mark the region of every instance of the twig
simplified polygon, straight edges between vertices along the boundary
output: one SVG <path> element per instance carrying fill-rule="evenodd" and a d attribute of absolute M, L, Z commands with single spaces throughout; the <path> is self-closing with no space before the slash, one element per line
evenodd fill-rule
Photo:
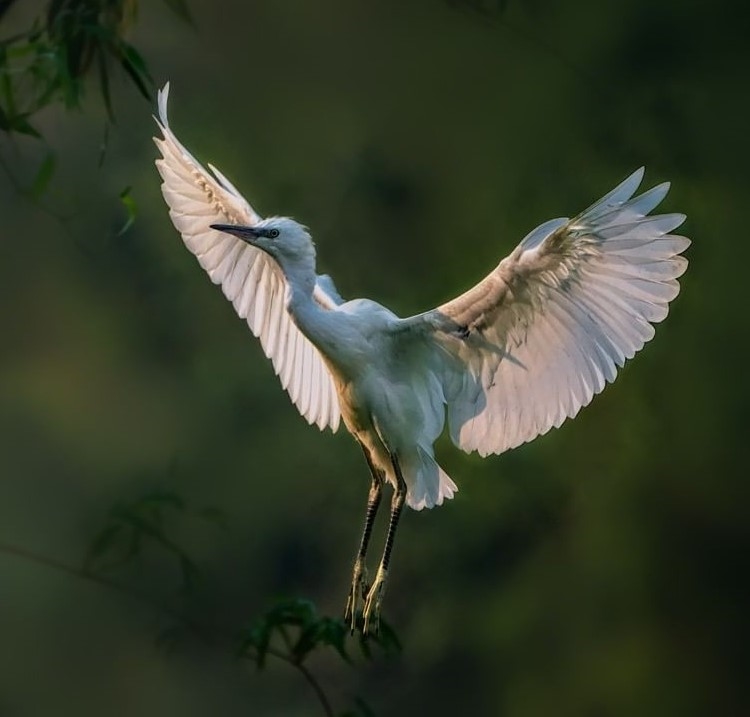
<path fill-rule="evenodd" d="M 334 717 L 334 712 L 329 700 L 318 680 L 309 670 L 304 664 L 296 660 L 290 659 L 286 656 L 282 656 L 277 652 L 269 650 L 269 653 L 274 655 L 288 662 L 300 671 L 316 694 L 327 717 Z"/>
<path fill-rule="evenodd" d="M 209 626 L 198 622 L 184 613 L 150 595 L 107 577 L 44 555 L 20 546 L 0 541 L 0 554 L 4 554 L 46 567 L 76 578 L 93 583 L 124 595 L 165 614 L 187 627 L 207 645 L 214 645 L 217 638 L 232 639 L 233 635 L 230 630 L 216 626 Z M 326 717 L 335 717 L 331 703 L 317 678 L 312 674 L 308 668 L 293 656 L 273 647 L 268 647 L 267 653 L 288 664 L 300 672 L 314 692 Z"/>
<path fill-rule="evenodd" d="M 120 583 L 110 578 L 57 560 L 16 545 L 0 542 L 0 553 L 8 554 L 43 566 L 52 568 L 67 575 L 97 584 L 125 595 L 132 599 L 147 605 L 165 614 L 186 626 L 198 637 L 207 644 L 213 644 L 213 639 L 222 635 L 221 630 L 217 628 L 210 628 L 196 622 L 187 615 L 167 604 L 160 602 L 155 598 L 129 586 Z"/>

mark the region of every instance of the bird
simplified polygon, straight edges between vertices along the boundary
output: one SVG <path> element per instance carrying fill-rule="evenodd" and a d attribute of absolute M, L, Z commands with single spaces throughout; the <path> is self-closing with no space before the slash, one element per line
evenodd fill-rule
<path fill-rule="evenodd" d="M 169 215 L 185 244 L 257 338 L 294 405 L 309 423 L 336 432 L 341 422 L 361 448 L 371 476 L 363 532 L 355 557 L 344 613 L 346 624 L 364 635 L 377 632 L 397 526 L 404 506 L 417 510 L 439 506 L 454 496 L 458 487 L 435 460 L 433 445 L 447 425 L 451 441 L 460 449 L 484 456 L 503 453 L 548 432 L 574 416 L 617 377 L 618 370 L 655 335 L 654 325 L 666 317 L 688 263 L 683 255 L 691 240 L 672 232 L 686 220 L 683 213 L 649 214 L 664 200 L 670 185 L 665 182 L 637 195 L 645 170 L 640 168 L 576 217 L 548 220 L 533 230 L 477 284 L 438 307 L 403 319 L 372 299 L 343 300 L 330 277 L 316 273 L 316 250 L 308 228 L 288 216 L 261 217 L 228 179 L 210 163 L 207 170 L 179 141 L 168 124 L 169 82 L 158 92 L 158 167 Z M 386 485 L 392 487 L 389 521 L 382 554 L 373 579 L 369 580 L 366 559 L 372 529 Z"/>

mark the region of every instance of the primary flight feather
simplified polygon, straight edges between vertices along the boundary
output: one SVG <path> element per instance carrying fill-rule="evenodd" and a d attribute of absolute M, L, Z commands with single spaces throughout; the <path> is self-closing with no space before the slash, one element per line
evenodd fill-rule
<path fill-rule="evenodd" d="M 307 229 L 289 217 L 261 218 L 225 176 L 211 165 L 209 173 L 175 137 L 167 119 L 168 84 L 158 97 L 160 138 L 154 139 L 162 155 L 156 162 L 170 216 L 185 243 L 257 337 L 296 407 L 309 422 L 336 431 L 341 419 L 362 448 L 372 476 L 364 531 L 356 559 L 345 615 L 354 630 L 361 615 L 363 632 L 377 623 L 396 528 L 404 503 L 415 509 L 430 508 L 452 497 L 457 487 L 434 460 L 433 444 L 448 421 L 451 438 L 458 447 L 484 455 L 499 453 L 529 441 L 577 414 L 654 335 L 653 324 L 664 319 L 688 262 L 681 255 L 690 240 L 670 233 L 685 221 L 683 214 L 648 215 L 667 195 L 666 183 L 635 196 L 643 176 L 642 168 L 574 219 L 554 219 L 536 228 L 477 285 L 436 309 L 403 320 L 371 300 L 342 301 L 329 277 L 316 274 L 315 249 Z M 368 584 L 364 560 L 385 481 L 394 487 L 385 548 L 373 584 Z"/>

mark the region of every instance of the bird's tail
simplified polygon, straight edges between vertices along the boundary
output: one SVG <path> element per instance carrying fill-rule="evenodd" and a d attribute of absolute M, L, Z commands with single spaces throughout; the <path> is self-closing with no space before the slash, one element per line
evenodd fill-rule
<path fill-rule="evenodd" d="M 441 505 L 445 499 L 451 499 L 458 488 L 452 480 L 441 468 L 436 462 L 431 447 L 424 447 L 417 444 L 416 450 L 411 452 L 407 460 L 401 457 L 403 475 L 408 487 L 406 502 L 413 510 L 420 510 Z"/>

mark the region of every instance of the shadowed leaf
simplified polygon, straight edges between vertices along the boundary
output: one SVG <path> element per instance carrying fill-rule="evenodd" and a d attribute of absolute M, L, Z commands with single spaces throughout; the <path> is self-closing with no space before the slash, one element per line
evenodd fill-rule
<path fill-rule="evenodd" d="M 56 158 L 54 152 L 49 152 L 45 157 L 39 168 L 31 186 L 30 191 L 31 196 L 36 200 L 40 199 L 46 190 L 53 175 L 56 167 Z"/>
<path fill-rule="evenodd" d="M 144 60 L 133 46 L 125 42 L 121 42 L 118 48 L 120 54 L 119 59 L 121 65 L 146 100 L 151 100 L 151 86 L 153 82 Z"/>
<path fill-rule="evenodd" d="M 352 665 L 352 659 L 346 649 L 346 641 L 349 634 L 349 626 L 341 619 L 335 619 L 328 617 L 323 617 L 320 622 L 319 627 L 319 639 L 321 643 L 328 645 L 334 648 L 342 659 Z"/>
<path fill-rule="evenodd" d="M 90 546 L 84 561 L 84 569 L 88 570 L 92 569 L 94 561 L 110 552 L 117 543 L 123 532 L 123 526 L 118 523 L 106 525 L 95 537 Z"/>
<path fill-rule="evenodd" d="M 109 83 L 109 79 L 107 61 L 107 56 L 101 47 L 97 47 L 97 64 L 99 72 L 100 87 L 102 96 L 109 120 L 114 123 L 115 119 L 110 90 Z"/>
<path fill-rule="evenodd" d="M 132 187 L 128 186 L 120 192 L 119 197 L 120 202 L 127 212 L 127 217 L 125 222 L 121 228 L 117 233 L 117 236 L 122 236 L 127 232 L 134 223 L 137 215 L 137 208 L 136 203 L 130 193 Z"/>

